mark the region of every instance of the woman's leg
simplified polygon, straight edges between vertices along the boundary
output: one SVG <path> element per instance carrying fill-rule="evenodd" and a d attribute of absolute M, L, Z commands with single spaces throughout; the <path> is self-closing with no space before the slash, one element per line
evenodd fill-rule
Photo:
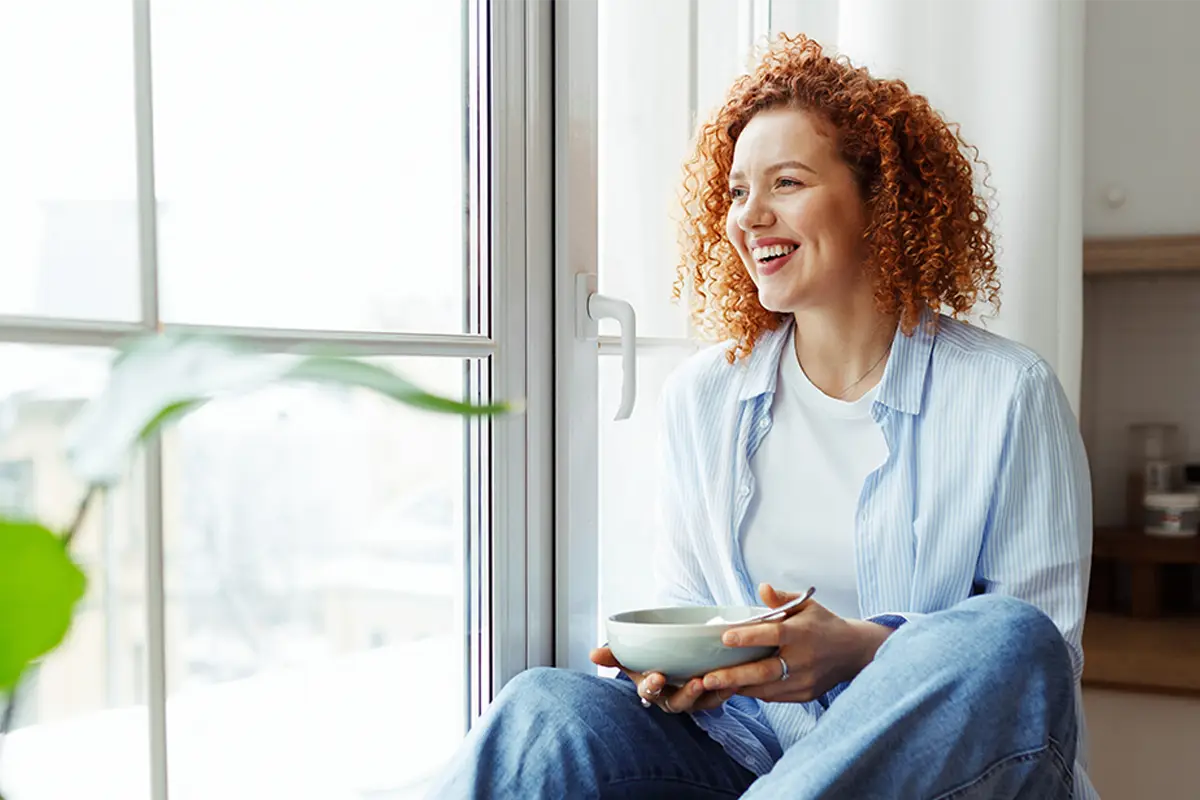
<path fill-rule="evenodd" d="M 559 669 L 537 668 L 526 671 L 509 682 L 468 735 L 441 782 L 428 796 L 440 800 L 455 798 L 663 798 L 739 798 L 756 776 L 736 763 L 686 715 L 670 715 L 655 707 L 642 708 L 633 683 Z"/>
<path fill-rule="evenodd" d="M 747 798 L 954 798 L 958 800 L 1017 798 L 1071 798 L 1076 739 L 1074 684 L 1067 648 L 1054 624 L 1034 606 L 1009 598 L 986 594 L 904 625 L 889 638 L 874 660 L 831 705 L 813 732 L 789 749 L 771 772 L 752 785 Z"/>

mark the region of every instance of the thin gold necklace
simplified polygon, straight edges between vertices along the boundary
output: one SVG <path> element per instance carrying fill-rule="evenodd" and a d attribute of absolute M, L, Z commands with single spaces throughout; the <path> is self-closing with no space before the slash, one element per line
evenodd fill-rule
<path fill-rule="evenodd" d="M 831 396 L 835 399 L 841 400 L 848 392 L 859 384 L 864 380 L 880 365 L 890 352 L 892 344 L 890 342 L 888 346 L 876 362 L 860 377 L 855 381 L 847 386 L 838 393 Z"/>
<path fill-rule="evenodd" d="M 871 367 L 856 380 L 842 389 L 839 393 L 828 395 L 834 399 L 840 400 L 852 389 L 858 385 L 864 380 L 880 365 L 890 352 L 893 342 L 889 342 L 887 347 L 876 362 L 873 363 Z M 803 365 L 799 358 L 798 352 L 796 352 L 797 361 L 802 371 L 804 371 Z"/>

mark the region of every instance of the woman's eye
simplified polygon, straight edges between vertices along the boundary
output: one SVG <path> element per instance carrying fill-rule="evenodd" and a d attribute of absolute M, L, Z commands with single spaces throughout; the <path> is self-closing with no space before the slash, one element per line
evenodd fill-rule
<path fill-rule="evenodd" d="M 804 182 L 790 178 L 780 178 L 778 181 L 778 185 L 782 187 L 797 187 L 804 186 Z"/>
<path fill-rule="evenodd" d="M 738 187 L 734 187 L 729 190 L 730 197 L 733 199 L 743 199 L 746 195 L 746 190 L 742 188 Z"/>

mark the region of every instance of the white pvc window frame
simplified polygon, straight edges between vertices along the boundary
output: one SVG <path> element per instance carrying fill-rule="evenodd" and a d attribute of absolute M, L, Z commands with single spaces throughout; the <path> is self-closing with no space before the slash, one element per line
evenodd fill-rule
<path fill-rule="evenodd" d="M 472 400 L 524 398 L 526 414 L 464 422 L 465 508 L 466 598 L 468 726 L 504 682 L 528 666 L 551 663 L 553 638 L 552 575 L 552 371 L 553 331 L 552 264 L 553 206 L 551 10 L 549 3 L 465 0 L 466 101 L 468 180 L 463 200 L 474 213 L 466 215 L 465 334 L 372 333 L 173 324 L 160 319 L 157 219 L 154 165 L 152 0 L 132 0 L 133 27 L 140 314 L 137 323 L 90 321 L 37 316 L 0 315 L 0 343 L 110 347 L 130 336 L 164 330 L 223 334 L 270 353 L 306 344 L 327 344 L 358 356 L 420 356 L 465 359 L 464 390 Z M 150 798 L 168 799 L 163 542 L 162 446 L 158 439 L 148 443 L 144 461 L 146 537 L 147 642 Z"/>

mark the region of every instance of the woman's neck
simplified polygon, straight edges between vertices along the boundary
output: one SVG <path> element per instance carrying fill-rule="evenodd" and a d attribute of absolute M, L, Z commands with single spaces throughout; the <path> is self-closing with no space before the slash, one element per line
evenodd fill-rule
<path fill-rule="evenodd" d="M 866 301 L 851 302 L 841 307 L 807 309 L 793 313 L 796 322 L 795 355 L 809 380 L 824 393 L 835 398 L 850 401 L 858 399 L 877 385 L 883 374 L 899 318 L 879 313 L 871 296 Z"/>

